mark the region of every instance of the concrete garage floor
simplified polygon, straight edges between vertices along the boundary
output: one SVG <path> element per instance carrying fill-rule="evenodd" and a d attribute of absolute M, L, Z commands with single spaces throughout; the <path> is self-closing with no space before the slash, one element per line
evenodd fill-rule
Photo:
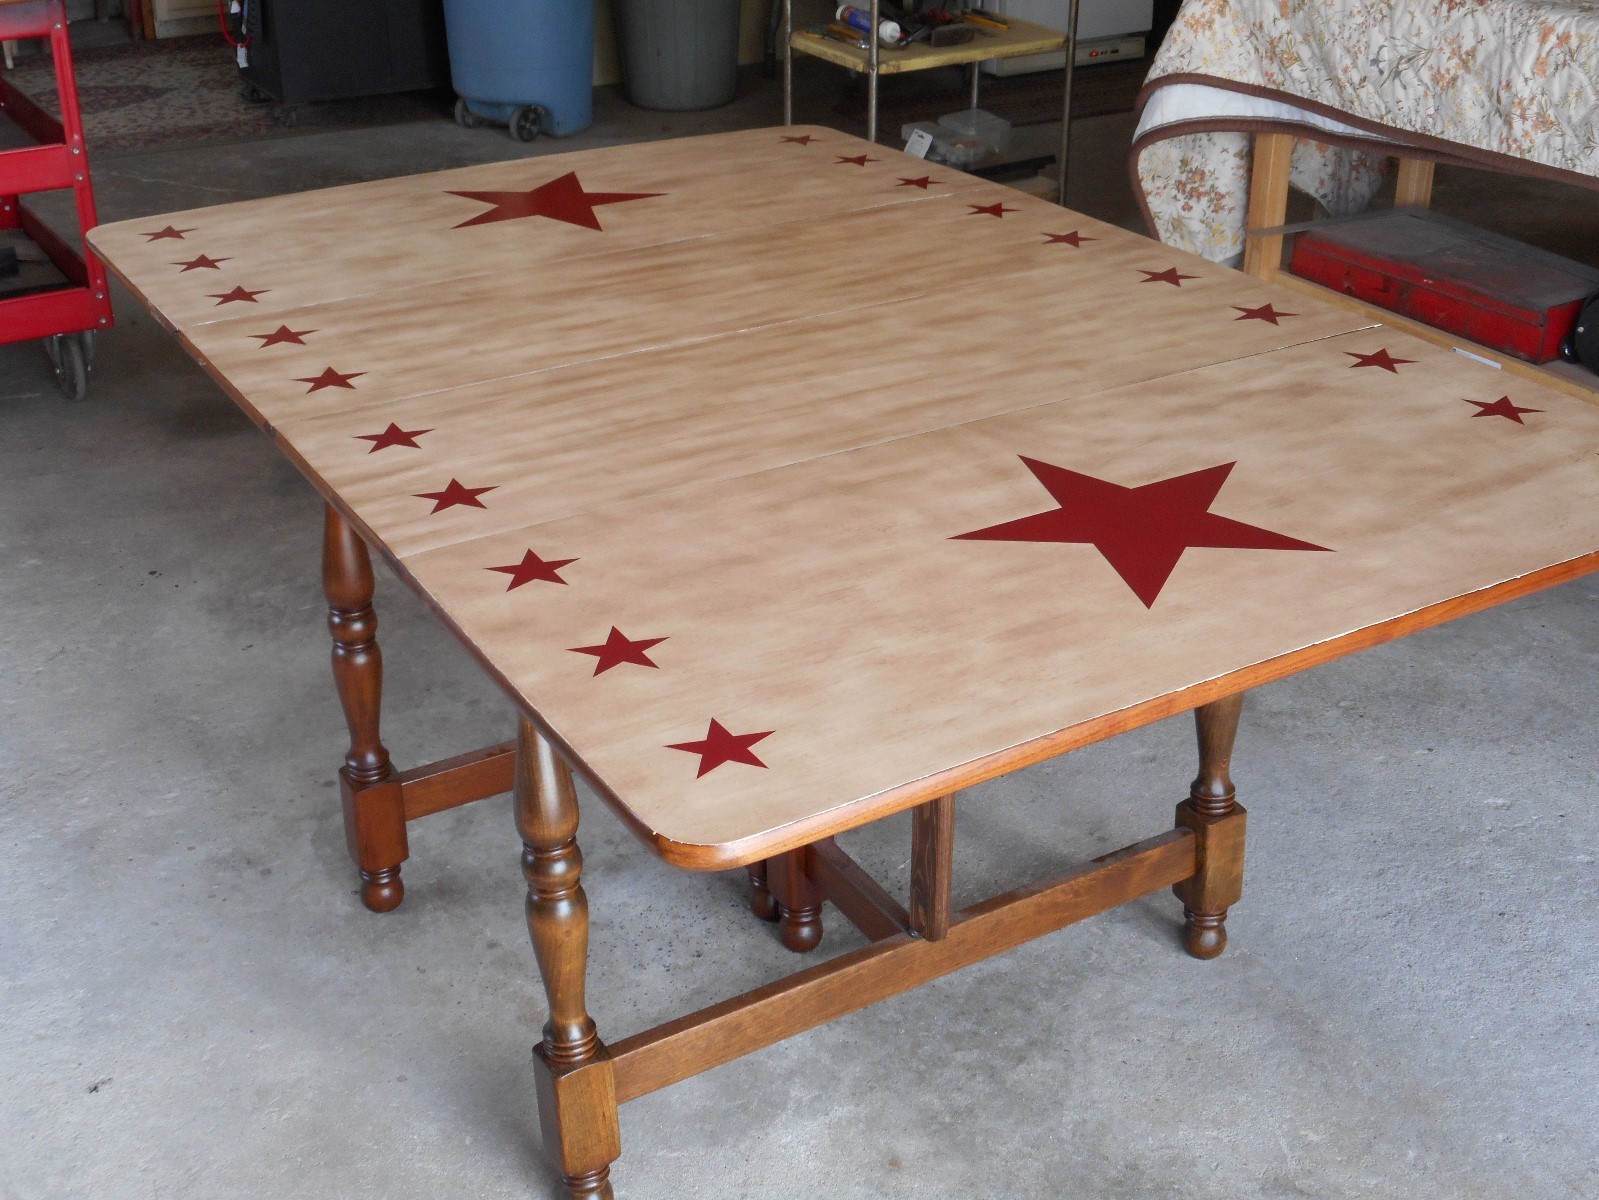
<path fill-rule="evenodd" d="M 343 753 L 316 572 L 320 503 L 306 484 L 135 303 L 120 295 L 116 330 L 103 338 L 89 401 L 63 403 L 37 345 L 0 350 L 0 1198 L 415 1198 L 556 1195 L 540 1155 L 528 1052 L 544 1016 L 522 918 L 518 847 L 504 797 L 414 824 L 402 909 L 380 918 L 359 907 L 332 775 Z M 1599 581 L 1580 581 L 1258 690 L 1246 710 L 1235 772 L 1252 817 L 1249 880 L 1222 959 L 1200 964 L 1177 948 L 1178 904 L 1165 894 L 1126 907 L 625 1107 L 621 1197 L 1238 1199 L 1291 1197 L 1588 1200 L 1599 1194 L 1599 907 L 1599 751 L 1593 735 Z M 586 794 L 582 842 L 594 922 L 590 1006 L 613 1038 L 776 977 L 797 963 L 743 907 L 741 878 L 669 871 Z M 772 87 L 753 78 L 737 106 L 692 118 L 643 114 L 605 96 L 593 134 L 529 147 L 443 123 L 100 160 L 95 173 L 105 219 L 583 145 L 774 121 Z M 1189 720 L 1169 721 L 961 795 L 957 904 L 1163 829 L 1194 768 Z M 402 767 L 510 736 L 513 710 L 407 590 L 382 576 L 377 594 L 388 664 L 386 738 Z M 1120 162 L 1132 122 L 1119 116 L 1083 123 L 1072 185 L 1077 206 L 1116 221 L 1133 217 Z M 893 889 L 908 878 L 908 818 L 845 839 Z M 1535 207 L 1546 234 L 1594 229 L 1594 198 L 1554 191 Z M 1455 176 L 1449 194 L 1490 201 L 1504 202 L 1494 180 Z M 861 943 L 832 912 L 823 954 Z"/>

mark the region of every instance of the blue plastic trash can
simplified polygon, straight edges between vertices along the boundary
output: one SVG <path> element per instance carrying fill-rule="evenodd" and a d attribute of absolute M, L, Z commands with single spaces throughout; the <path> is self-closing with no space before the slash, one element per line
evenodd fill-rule
<path fill-rule="evenodd" d="M 455 114 L 460 124 L 505 123 L 519 140 L 530 140 L 541 132 L 564 137 L 586 130 L 592 120 L 592 81 L 595 35 L 595 0 L 445 0 L 444 7 L 452 80 L 459 98 Z"/>

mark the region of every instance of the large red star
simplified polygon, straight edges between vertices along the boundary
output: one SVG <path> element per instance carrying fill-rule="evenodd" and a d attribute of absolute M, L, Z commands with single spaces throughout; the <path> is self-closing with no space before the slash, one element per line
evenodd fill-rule
<path fill-rule="evenodd" d="M 972 540 L 1080 543 L 1093 545 L 1146 606 L 1151 608 L 1185 550 L 1191 547 L 1322 551 L 1326 548 L 1208 512 L 1235 463 L 1229 463 L 1135 487 L 1128 487 L 1022 456 L 1022 461 L 1058 503 L 1055 509 L 960 535 L 955 539 Z"/>
<path fill-rule="evenodd" d="M 262 341 L 261 349 L 280 344 L 291 344 L 304 345 L 304 337 L 319 331 L 313 330 L 296 331 L 283 324 L 278 329 L 268 334 L 247 335 Z"/>
<path fill-rule="evenodd" d="M 1002 201 L 987 205 L 967 205 L 971 212 L 967 215 L 988 215 L 1001 219 L 1005 213 L 1017 211 L 1017 209 L 1004 205 Z"/>
<path fill-rule="evenodd" d="M 415 439 L 433 431 L 432 429 L 404 430 L 392 421 L 382 433 L 367 435 L 354 435 L 359 440 L 366 440 L 373 443 L 369 453 L 374 453 L 382 449 L 394 447 L 420 448 Z"/>
<path fill-rule="evenodd" d="M 1350 364 L 1350 368 L 1373 367 L 1379 367 L 1397 375 L 1399 365 L 1412 363 L 1417 360 L 1409 360 L 1392 357 L 1384 347 L 1373 354 L 1365 354 L 1353 352 L 1343 352 L 1348 356 L 1355 358 L 1356 362 Z"/>
<path fill-rule="evenodd" d="M 477 498 L 482 494 L 495 489 L 496 485 L 468 489 L 453 477 L 445 488 L 436 492 L 413 494 L 418 498 L 428 499 L 435 502 L 432 515 L 456 506 L 466 506 L 483 509 L 487 507 Z"/>
<path fill-rule="evenodd" d="M 1252 308 L 1240 306 L 1233 306 L 1241 315 L 1234 321 L 1253 320 L 1261 320 L 1277 326 L 1280 318 L 1297 316 L 1297 313 L 1277 311 L 1270 302 L 1261 306 Z"/>
<path fill-rule="evenodd" d="M 184 235 L 189 232 L 194 232 L 195 228 L 178 229 L 170 225 L 163 229 L 155 232 L 141 234 L 150 242 L 166 239 L 177 240 L 184 240 Z"/>
<path fill-rule="evenodd" d="M 657 197 L 662 193 L 610 193 L 585 191 L 575 172 L 568 173 L 528 191 L 453 191 L 449 194 L 493 205 L 493 209 L 454 226 L 460 228 L 502 221 L 538 216 L 602 232 L 602 227 L 594 210 L 600 206 Z"/>
<path fill-rule="evenodd" d="M 1056 234 L 1046 233 L 1045 236 L 1047 240 L 1045 244 L 1066 244 L 1078 249 L 1084 241 L 1099 240 L 1081 235 L 1077 230 L 1063 234 Z"/>
<path fill-rule="evenodd" d="M 901 177 L 897 186 L 910 186 L 925 190 L 929 188 L 934 182 L 930 176 L 925 176 L 915 178 Z"/>
<path fill-rule="evenodd" d="M 544 581 L 564 585 L 568 582 L 559 576 L 559 570 L 579 560 L 574 558 L 562 560 L 544 560 L 532 550 L 528 548 L 519 563 L 490 567 L 486 569 L 512 576 L 506 591 L 514 590 L 532 581 Z"/>
<path fill-rule="evenodd" d="M 1505 395 L 1498 400 L 1491 403 L 1469 400 L 1463 401 L 1477 406 L 1478 410 L 1472 417 L 1496 416 L 1505 418 L 1519 424 L 1525 424 L 1521 418 L 1521 413 L 1539 413 L 1545 410 L 1517 406 Z"/>
<path fill-rule="evenodd" d="M 226 257 L 218 259 L 213 259 L 205 255 L 201 255 L 187 262 L 175 262 L 170 265 L 182 267 L 181 273 L 199 269 L 206 269 L 219 270 L 221 263 L 231 260 Z"/>
<path fill-rule="evenodd" d="M 355 390 L 355 385 L 350 381 L 363 375 L 367 372 L 340 373 L 330 366 L 316 377 L 298 377 L 296 381 L 311 384 L 306 394 L 311 394 L 326 388 L 339 388 Z"/>
<path fill-rule="evenodd" d="M 837 163 L 834 165 L 844 164 L 864 166 L 869 162 L 882 161 L 871 157 L 863 153 L 863 154 L 855 156 L 837 156 Z"/>
<path fill-rule="evenodd" d="M 669 745 L 666 748 L 697 754 L 702 756 L 696 778 L 702 777 L 724 763 L 735 762 L 762 768 L 768 766 L 750 750 L 751 746 L 771 735 L 775 730 L 739 735 L 732 734 L 716 720 L 712 718 L 705 739 Z"/>
<path fill-rule="evenodd" d="M 218 306 L 236 302 L 242 302 L 257 303 L 256 297 L 271 289 L 262 289 L 251 291 L 239 286 L 227 293 L 219 294 L 208 294 L 210 298 L 216 299 Z"/>
<path fill-rule="evenodd" d="M 618 665 L 633 664 L 654 668 L 659 665 L 650 660 L 646 652 L 651 648 L 668 639 L 664 637 L 636 640 L 627 638 L 613 625 L 604 643 L 596 645 L 570 648 L 571 652 L 593 655 L 598 659 L 593 674 L 596 676 Z"/>
<path fill-rule="evenodd" d="M 811 135 L 786 135 L 781 138 L 781 142 L 805 145 L 809 144 L 816 139 Z"/>
<path fill-rule="evenodd" d="M 1164 282 L 1180 288 L 1182 280 L 1197 278 L 1197 276 L 1180 273 L 1177 268 L 1173 267 L 1160 272 L 1156 272 L 1139 269 L 1146 278 L 1140 282 Z"/>

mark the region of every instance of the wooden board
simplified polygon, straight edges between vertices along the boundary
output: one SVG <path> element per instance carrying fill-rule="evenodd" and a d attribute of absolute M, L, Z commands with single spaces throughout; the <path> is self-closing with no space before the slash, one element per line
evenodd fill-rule
<path fill-rule="evenodd" d="M 1179 287 L 1143 284 L 1148 243 L 1121 231 L 1077 221 L 1105 239 L 1076 248 L 1023 237 L 1019 242 L 1043 264 L 1033 270 L 922 296 L 528 374 L 381 403 L 362 403 L 381 391 L 326 389 L 310 396 L 301 382 L 274 410 L 318 415 L 278 419 L 274 430 L 287 449 L 398 556 L 693 482 L 737 476 L 1335 334 L 1366 324 L 1332 307 L 1299 302 L 1275 323 L 1240 316 L 1265 304 L 1265 288 L 1237 273 L 1216 269 Z M 481 498 L 484 508 L 458 506 L 436 514 L 420 496 L 455 480 L 496 488 Z M 1122 306 L 1151 291 L 1147 322 L 1128 324 Z M 321 362 L 289 346 L 297 356 L 285 373 L 313 377 Z M 479 337 L 479 358 L 500 343 Z M 382 436 L 392 425 L 417 437 Z"/>
<path fill-rule="evenodd" d="M 620 254 L 745 229 L 760 237 L 773 225 L 954 195 L 983 185 L 958 171 L 933 171 L 930 187 L 901 186 L 899 179 L 929 176 L 929 163 L 820 127 L 749 131 L 521 159 L 169 214 L 160 218 L 102 225 L 89 233 L 90 243 L 170 327 L 179 329 L 246 316 L 257 319 L 312 304 L 436 285 L 493 271 L 531 281 L 557 274 L 552 267 L 589 256 Z M 536 208 L 550 213 L 467 225 L 485 216 Z M 457 192 L 502 193 L 512 208 L 462 195 Z M 237 287 L 251 298 L 218 301 Z M 220 265 L 183 269 L 203 257 Z M 866 155 L 865 164 L 836 161 Z"/>
<path fill-rule="evenodd" d="M 897 49 L 880 49 L 878 74 L 892 74 L 1058 51 L 1065 49 L 1067 38 L 1062 32 L 1043 25 L 1006 17 L 1011 27 L 1004 32 L 980 30 L 972 41 L 961 45 L 936 48 L 920 43 Z M 868 51 L 845 43 L 807 37 L 797 31 L 792 44 L 795 52 L 813 56 L 861 73 L 868 72 Z"/>
<path fill-rule="evenodd" d="M 479 654 L 670 861 L 702 868 L 765 857 L 1128 727 L 1599 566 L 1599 412 L 1555 392 L 1506 383 L 1500 373 L 1380 327 L 723 482 L 696 485 L 412 557 L 402 565 Z M 959 536 L 1059 508 L 1066 542 L 964 539 Z M 1166 579 L 1151 548 L 1207 511 L 1273 536 L 1226 524 L 1197 530 Z M 701 777 L 699 755 L 677 747 L 717 738 L 710 721 L 749 743 Z M 502 573 L 530 552 L 545 561 L 569 560 L 557 582 Z M 651 664 L 624 661 L 595 674 L 613 627 Z M 1054 498 L 1022 456 L 1081 476 Z M 1122 491 L 1209 472 L 1138 499 Z M 1252 544 L 1294 539 L 1323 549 Z"/>

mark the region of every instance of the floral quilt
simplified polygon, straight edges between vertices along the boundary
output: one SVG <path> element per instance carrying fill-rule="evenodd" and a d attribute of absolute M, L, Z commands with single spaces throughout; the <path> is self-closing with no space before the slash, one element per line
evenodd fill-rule
<path fill-rule="evenodd" d="M 1222 262 L 1242 255 L 1252 130 L 1269 128 L 1316 133 L 1297 142 L 1290 181 L 1337 216 L 1361 210 L 1382 183 L 1384 140 L 1405 146 L 1407 153 L 1553 177 L 1599 189 L 1599 3 L 1573 0 L 1186 0 L 1146 80 L 1133 154 L 1136 180 L 1153 232 L 1162 240 Z"/>

